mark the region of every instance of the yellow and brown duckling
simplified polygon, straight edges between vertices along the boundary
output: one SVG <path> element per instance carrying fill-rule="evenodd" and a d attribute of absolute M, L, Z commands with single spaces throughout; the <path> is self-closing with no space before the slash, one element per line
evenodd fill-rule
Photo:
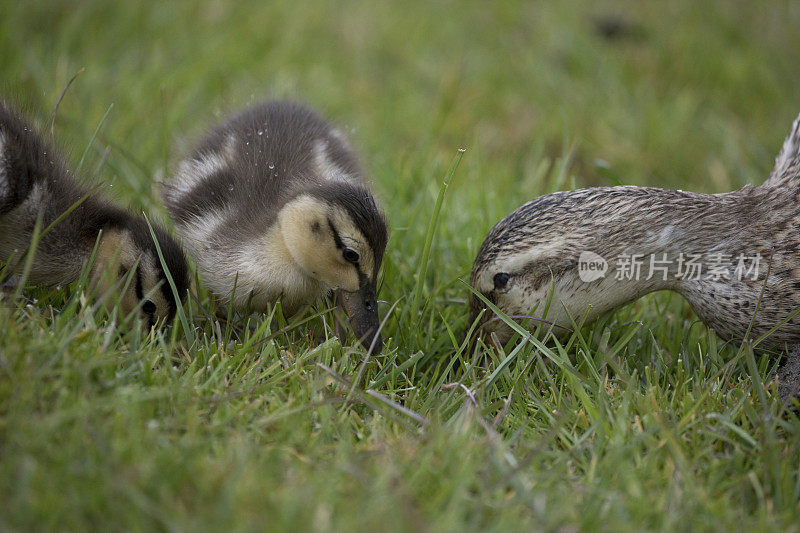
<path fill-rule="evenodd" d="M 22 266 L 20 260 L 32 244 L 37 219 L 41 218 L 40 228 L 46 228 L 76 204 L 76 208 L 44 234 L 35 249 L 28 281 L 34 284 L 52 286 L 68 284 L 78 280 L 89 261 L 97 244 L 97 254 L 89 275 L 90 287 L 96 296 L 106 299 L 126 286 L 125 292 L 117 295 L 121 309 L 126 316 L 137 309 L 146 326 L 174 316 L 178 303 L 168 282 L 147 223 L 143 217 L 131 214 L 95 194 L 73 177 L 63 158 L 25 118 L 6 104 L 0 102 L 0 261 L 6 262 L 10 272 L 20 273 Z M 179 245 L 160 227 L 152 225 L 167 267 L 173 279 L 179 295 L 184 296 L 188 287 L 187 265 Z"/>
<path fill-rule="evenodd" d="M 209 291 L 238 310 L 264 311 L 279 299 L 288 315 L 336 291 L 356 333 L 364 346 L 380 349 L 382 340 L 378 334 L 377 279 L 388 237 L 387 224 L 368 187 L 368 181 L 346 137 L 309 109 L 294 103 L 272 102 L 252 107 L 228 119 L 203 140 L 191 155 L 179 164 L 172 180 L 163 187 L 163 199 L 181 237 Z"/>
<path fill-rule="evenodd" d="M 784 402 L 797 395 L 800 384 L 800 313 L 795 313 L 800 307 L 800 116 L 785 141 L 769 179 L 765 183 L 722 194 L 708 194 L 630 186 L 592 188 L 554 193 L 530 201 L 497 223 L 482 244 L 472 270 L 471 285 L 506 314 L 520 319 L 535 316 L 569 329 L 574 321 L 587 323 L 650 292 L 667 289 L 676 291 L 685 297 L 702 321 L 724 338 L 732 340 L 757 339 L 769 333 L 760 346 L 776 348 L 789 347 L 790 358 L 779 375 L 779 391 Z M 512 336 L 512 329 L 488 312 L 483 315 L 483 328 L 505 342 Z M 471 309 L 473 320 L 486 305 L 471 294 Z M 552 290 L 552 298 L 545 316 L 544 310 Z"/>

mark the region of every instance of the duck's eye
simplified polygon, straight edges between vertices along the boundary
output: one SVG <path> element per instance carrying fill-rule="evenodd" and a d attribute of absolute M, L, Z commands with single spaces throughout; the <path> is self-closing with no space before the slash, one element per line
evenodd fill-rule
<path fill-rule="evenodd" d="M 342 253 L 345 260 L 349 262 L 354 263 L 358 262 L 360 257 L 357 251 L 351 248 L 344 248 Z"/>
<path fill-rule="evenodd" d="M 151 315 L 155 314 L 157 307 L 155 303 L 153 301 L 149 300 L 145 300 L 145 301 L 142 306 L 142 311 L 146 314 Z"/>
<path fill-rule="evenodd" d="M 118 277 L 119 279 L 123 279 L 128 275 L 129 271 L 129 269 L 123 266 L 120 266 L 118 272 Z"/>
<path fill-rule="evenodd" d="M 493 279 L 494 283 L 494 289 L 501 289 L 505 288 L 511 276 L 507 273 L 501 272 L 494 275 Z"/>

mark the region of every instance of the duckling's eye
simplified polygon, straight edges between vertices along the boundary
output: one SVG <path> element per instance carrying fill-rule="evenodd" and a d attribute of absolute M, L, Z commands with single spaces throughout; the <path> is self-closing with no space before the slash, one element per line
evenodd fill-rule
<path fill-rule="evenodd" d="M 145 314 L 151 315 L 155 314 L 157 307 L 155 303 L 153 301 L 149 300 L 145 300 L 145 301 L 142 306 L 142 309 Z"/>
<path fill-rule="evenodd" d="M 511 276 L 507 273 L 501 272 L 494 275 L 493 279 L 494 283 L 494 287 L 496 290 L 505 288 Z"/>
<path fill-rule="evenodd" d="M 354 249 L 345 247 L 343 250 L 343 256 L 346 261 L 353 263 L 357 263 L 360 257 L 358 253 Z"/>

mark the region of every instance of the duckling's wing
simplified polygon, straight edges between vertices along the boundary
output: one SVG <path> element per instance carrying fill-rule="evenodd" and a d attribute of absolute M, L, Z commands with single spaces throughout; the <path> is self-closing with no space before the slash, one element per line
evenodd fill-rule
<path fill-rule="evenodd" d="M 781 185 L 788 181 L 800 178 L 800 115 L 795 120 L 790 131 L 785 140 L 780 152 L 776 158 L 775 165 L 766 183 L 768 185 Z"/>

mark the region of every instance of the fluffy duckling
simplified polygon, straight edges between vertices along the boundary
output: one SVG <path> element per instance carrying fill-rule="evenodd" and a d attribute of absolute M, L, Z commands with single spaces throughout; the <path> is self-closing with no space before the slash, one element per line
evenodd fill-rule
<path fill-rule="evenodd" d="M 169 319 L 176 313 L 177 303 L 167 280 L 148 226 L 144 218 L 132 214 L 91 193 L 86 187 L 74 179 L 64 160 L 34 127 L 16 111 L 0 101 L 0 261 L 8 262 L 9 271 L 21 271 L 21 259 L 31 243 L 36 222 L 41 216 L 41 229 L 47 227 L 88 194 L 81 204 L 42 237 L 36 248 L 28 281 L 40 285 L 62 285 L 76 281 L 89 261 L 96 244 L 99 248 L 89 276 L 90 287 L 95 294 L 108 298 L 116 288 L 127 286 L 126 292 L 119 295 L 120 306 L 126 316 L 138 308 L 145 325 L 152 326 L 160 319 Z M 188 285 L 187 266 L 180 246 L 163 230 L 153 224 L 158 243 L 179 294 L 185 295 Z"/>
<path fill-rule="evenodd" d="M 264 311 L 279 299 L 287 315 L 338 290 L 339 300 L 363 346 L 380 350 L 382 340 L 378 334 L 377 279 L 388 237 L 386 222 L 367 186 L 367 180 L 351 147 L 342 132 L 333 128 L 315 113 L 297 103 L 273 102 L 248 108 L 220 125 L 178 166 L 173 180 L 163 188 L 163 199 L 175 223 L 179 235 L 211 292 L 238 310 Z"/>
<path fill-rule="evenodd" d="M 496 224 L 480 247 L 471 275 L 471 285 L 506 314 L 518 318 L 535 316 L 568 328 L 573 320 L 585 323 L 651 292 L 666 289 L 676 291 L 685 297 L 701 320 L 727 340 L 756 339 L 770 333 L 760 346 L 778 348 L 789 344 L 792 355 L 800 350 L 800 292 L 800 116 L 785 141 L 769 179 L 764 184 L 719 195 L 628 186 L 592 188 L 553 193 L 527 203 Z M 783 377 L 794 371 L 794 377 L 779 380 L 779 391 L 784 402 L 797 394 L 800 383 L 800 356 L 791 356 Z M 506 343 L 513 331 L 504 323 L 485 312 L 483 328 Z M 474 294 L 470 299 L 473 320 L 485 306 Z M 549 309 L 544 308 L 552 291 Z"/>

